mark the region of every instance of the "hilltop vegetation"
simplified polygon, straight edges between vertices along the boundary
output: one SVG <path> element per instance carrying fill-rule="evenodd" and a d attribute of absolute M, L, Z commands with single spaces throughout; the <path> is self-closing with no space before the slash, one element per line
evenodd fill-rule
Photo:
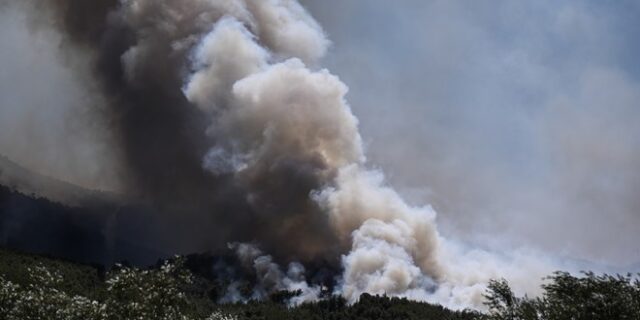
<path fill-rule="evenodd" d="M 585 272 L 582 277 L 576 277 L 564 272 L 557 272 L 547 278 L 548 282 L 543 285 L 544 292 L 543 296 L 536 298 L 516 297 L 505 280 L 494 280 L 489 285 L 489 290 L 486 296 L 490 313 L 489 320 L 613 320 L 635 320 L 640 319 L 640 275 L 599 275 L 589 272 Z"/>
<path fill-rule="evenodd" d="M 290 307 L 287 302 L 296 292 L 276 292 L 263 301 L 223 304 L 215 303 L 225 285 L 200 275 L 191 269 L 183 256 L 158 263 L 154 268 L 142 269 L 119 265 L 107 272 L 96 267 L 71 263 L 33 255 L 22 254 L 0 249 L 0 318 L 8 320 L 51 319 L 69 320 L 180 319 L 218 319 L 222 320 L 249 319 L 275 320 L 298 319 L 363 319 L 506 320 L 549 320 L 572 319 L 580 320 L 617 319 L 640 319 L 640 282 L 632 276 L 612 276 L 587 273 L 580 277 L 560 272 L 550 276 L 544 288 L 545 294 L 538 298 L 516 297 L 505 280 L 492 281 L 486 294 L 488 310 L 486 314 L 469 311 L 452 311 L 441 306 L 395 298 L 363 295 L 358 303 L 349 306 L 340 296 L 328 296 L 322 301 Z"/>

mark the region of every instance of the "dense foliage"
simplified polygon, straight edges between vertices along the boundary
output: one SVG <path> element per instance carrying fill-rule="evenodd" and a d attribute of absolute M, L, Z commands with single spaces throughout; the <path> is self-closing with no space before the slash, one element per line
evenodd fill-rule
<path fill-rule="evenodd" d="M 39 265 L 34 268 L 27 268 L 28 276 L 28 284 L 17 284 L 0 276 L 0 312 L 7 320 L 42 319 L 97 319 L 101 320 L 140 319 L 192 319 L 186 315 L 188 301 L 180 286 L 191 282 L 190 275 L 181 268 L 179 263 L 167 262 L 158 270 L 141 270 L 119 266 L 116 270 L 110 272 L 105 283 L 105 293 L 99 294 L 103 299 L 94 299 L 62 290 L 65 282 L 61 272 L 49 269 L 43 265 Z"/>
<path fill-rule="evenodd" d="M 565 272 L 557 272 L 549 277 L 547 283 L 543 286 L 544 292 L 542 296 L 537 298 L 516 297 L 505 280 L 491 281 L 486 297 L 489 310 L 488 319 L 495 320 L 633 320 L 640 319 L 640 275 L 635 277 L 629 274 L 625 276 L 597 275 L 590 272 L 585 272 L 582 277 L 577 277 Z"/>

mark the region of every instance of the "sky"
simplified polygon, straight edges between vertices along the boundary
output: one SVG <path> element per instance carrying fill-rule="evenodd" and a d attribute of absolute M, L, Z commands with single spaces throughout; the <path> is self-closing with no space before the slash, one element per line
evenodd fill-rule
<path fill-rule="evenodd" d="M 413 203 L 431 203 L 436 209 L 443 233 L 497 250 L 515 247 L 531 247 L 561 257 L 612 266 L 640 269 L 640 136 L 640 19 L 640 3 L 636 1 L 437 1 L 407 0 L 390 2 L 382 0 L 360 1 L 354 0 L 334 1 L 304 0 L 304 4 L 325 29 L 333 44 L 324 64 L 350 87 L 348 99 L 357 117 L 366 143 L 370 166 L 382 168 L 395 187 Z"/>
<path fill-rule="evenodd" d="M 640 98 L 640 1 L 512 1 L 398 0 L 300 0 L 327 32 L 332 45 L 322 64 L 349 86 L 347 97 L 359 124 L 367 150 L 368 166 L 382 169 L 393 186 L 413 204 L 433 204 L 444 235 L 500 252 L 529 247 L 558 257 L 640 271 Z M 83 186 L 100 189 L 117 189 L 118 173 L 105 120 L 86 110 L 102 104 L 91 85 L 69 69 L 87 70 L 86 57 L 64 55 L 58 50 L 63 40 L 53 32 L 30 30 L 28 18 L 18 10 L 0 10 L 0 154 L 37 171 Z"/>

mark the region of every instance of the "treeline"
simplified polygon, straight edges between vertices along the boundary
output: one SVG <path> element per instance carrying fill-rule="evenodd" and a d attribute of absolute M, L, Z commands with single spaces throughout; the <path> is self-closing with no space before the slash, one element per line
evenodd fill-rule
<path fill-rule="evenodd" d="M 481 314 L 470 311 L 453 311 L 437 305 L 412 301 L 402 298 L 381 297 L 365 294 L 360 297 L 359 302 L 349 306 L 343 298 L 336 296 L 316 302 L 303 304 L 294 308 L 289 308 L 284 304 L 273 301 L 253 301 L 246 304 L 239 304 L 225 305 L 223 309 L 241 319 L 274 319 L 292 320 L 296 319 L 323 320 L 367 320 L 372 319 L 379 320 L 422 320 L 426 319 L 443 320 L 465 320 L 480 319 Z"/>
<path fill-rule="evenodd" d="M 342 297 L 330 296 L 323 300 L 292 307 L 287 303 L 297 292 L 278 292 L 261 301 L 250 301 L 245 303 L 223 304 L 215 303 L 222 285 L 201 276 L 186 265 L 184 258 L 179 257 L 160 263 L 153 269 L 142 269 L 119 265 L 107 272 L 98 268 L 30 255 L 18 254 L 0 249 L 0 320 L 52 319 L 57 320 L 117 320 L 142 319 L 193 320 L 197 319 L 224 320 L 259 319 L 263 320 L 350 319 L 411 320 L 415 319 L 452 320 L 559 320 L 640 319 L 640 283 L 637 276 L 614 276 L 586 273 L 579 277 L 560 272 L 549 277 L 543 286 L 544 294 L 538 298 L 516 297 L 505 280 L 490 281 L 486 295 L 487 312 L 453 311 L 440 306 L 398 298 L 363 295 L 358 303 L 349 306 Z"/>
<path fill-rule="evenodd" d="M 546 283 L 542 286 L 544 293 L 538 298 L 516 297 L 506 280 L 495 280 L 490 282 L 486 296 L 489 313 L 485 318 L 494 320 L 640 320 L 640 275 L 597 275 L 591 272 L 585 272 L 580 278 L 565 272 L 557 272 L 546 279 Z"/>

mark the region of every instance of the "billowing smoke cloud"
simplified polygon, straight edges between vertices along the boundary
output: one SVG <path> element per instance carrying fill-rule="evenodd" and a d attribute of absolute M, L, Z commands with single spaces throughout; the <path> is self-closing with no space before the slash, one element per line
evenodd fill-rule
<path fill-rule="evenodd" d="M 321 28 L 296 0 L 137 0 L 109 1 L 64 0 L 55 2 L 30 2 L 36 25 L 56 26 L 64 39 L 65 50 L 86 54 L 92 63 L 91 78 L 100 89 L 121 162 L 126 178 L 120 191 L 140 197 L 158 208 L 157 218 L 170 233 L 161 245 L 168 251 L 217 250 L 229 243 L 254 243 L 260 246 L 232 245 L 241 260 L 255 272 L 259 284 L 255 294 L 257 298 L 275 290 L 303 290 L 293 304 L 319 297 L 321 288 L 307 282 L 303 265 L 321 263 L 342 267 L 335 290 L 353 303 L 365 292 L 440 302 L 453 307 L 480 306 L 485 283 L 491 278 L 512 274 L 516 290 L 530 290 L 551 267 L 548 263 L 533 263 L 529 255 L 512 254 L 499 257 L 484 251 L 468 250 L 438 234 L 435 211 L 429 206 L 410 206 L 386 182 L 382 173 L 367 166 L 357 120 L 346 101 L 347 86 L 327 70 L 318 67 L 330 44 Z M 286 273 L 279 265 L 289 265 Z"/>

